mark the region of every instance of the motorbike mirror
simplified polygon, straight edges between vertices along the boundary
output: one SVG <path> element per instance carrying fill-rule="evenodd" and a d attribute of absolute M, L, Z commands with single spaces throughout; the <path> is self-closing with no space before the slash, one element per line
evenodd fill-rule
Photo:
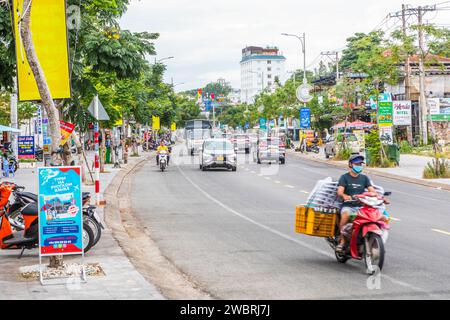
<path fill-rule="evenodd" d="M 391 196 L 392 194 L 392 192 L 386 192 L 385 191 L 384 196 Z"/>

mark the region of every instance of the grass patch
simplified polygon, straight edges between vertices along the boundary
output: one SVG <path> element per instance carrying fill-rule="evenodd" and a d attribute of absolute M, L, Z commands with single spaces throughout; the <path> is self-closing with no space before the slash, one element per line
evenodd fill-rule
<path fill-rule="evenodd" d="M 427 165 L 424 170 L 423 174 L 423 178 L 426 179 L 450 178 L 450 161 L 444 158 L 440 158 L 438 159 L 434 159 L 430 162 Z"/>

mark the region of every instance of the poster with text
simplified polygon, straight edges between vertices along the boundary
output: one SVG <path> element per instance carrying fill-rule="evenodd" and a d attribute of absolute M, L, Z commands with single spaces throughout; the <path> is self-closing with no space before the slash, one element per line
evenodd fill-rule
<path fill-rule="evenodd" d="M 393 104 L 393 124 L 396 126 L 402 125 L 403 126 L 411 126 L 412 121 L 411 102 L 412 101 L 394 101 Z"/>
<path fill-rule="evenodd" d="M 300 128 L 303 129 L 309 129 L 311 125 L 311 110 L 308 108 L 304 108 L 300 109 Z"/>
<path fill-rule="evenodd" d="M 44 167 L 38 169 L 39 197 L 39 248 L 41 256 L 64 255 L 83 254 L 82 234 L 83 230 L 81 188 L 81 167 Z"/>
<path fill-rule="evenodd" d="M 35 143 L 34 136 L 19 136 L 18 139 L 18 158 L 21 159 L 34 159 L 35 155 Z"/>

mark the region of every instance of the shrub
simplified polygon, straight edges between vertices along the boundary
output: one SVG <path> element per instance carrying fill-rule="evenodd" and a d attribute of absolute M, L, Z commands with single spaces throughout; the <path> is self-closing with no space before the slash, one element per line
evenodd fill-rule
<path fill-rule="evenodd" d="M 333 159 L 334 160 L 339 161 L 348 160 L 352 154 L 350 148 L 348 148 L 347 144 L 343 144 L 343 146 L 338 149 L 337 153 Z"/>
<path fill-rule="evenodd" d="M 428 179 L 449 178 L 450 178 L 450 162 L 447 160 L 443 158 L 435 158 L 437 159 L 433 159 L 430 163 L 428 163 L 424 170 L 423 174 L 423 178 Z"/>
<path fill-rule="evenodd" d="M 410 145 L 408 141 L 405 140 L 400 143 L 400 153 L 411 153 L 413 150 L 412 146 Z"/>

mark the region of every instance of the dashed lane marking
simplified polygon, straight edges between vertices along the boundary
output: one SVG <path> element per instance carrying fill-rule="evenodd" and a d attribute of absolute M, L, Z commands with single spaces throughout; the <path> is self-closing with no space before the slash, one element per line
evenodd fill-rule
<path fill-rule="evenodd" d="M 450 236 L 450 232 L 445 231 L 437 229 L 432 229 L 433 231 L 439 233 L 444 234 Z"/>
<path fill-rule="evenodd" d="M 295 187 L 291 185 L 285 185 L 285 187 L 289 188 L 294 189 Z"/>

